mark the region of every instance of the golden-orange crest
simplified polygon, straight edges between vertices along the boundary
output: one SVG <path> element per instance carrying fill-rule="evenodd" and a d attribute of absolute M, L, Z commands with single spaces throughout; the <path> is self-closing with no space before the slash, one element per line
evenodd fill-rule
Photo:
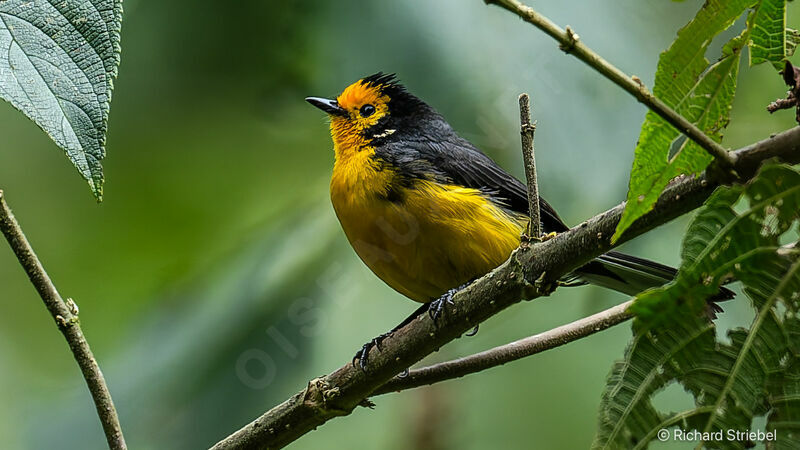
<path fill-rule="evenodd" d="M 339 106 L 347 112 L 347 116 L 331 116 L 331 133 L 337 158 L 345 158 L 367 146 L 371 139 L 363 134 L 365 130 L 375 125 L 378 121 L 389 113 L 389 104 L 390 98 L 381 92 L 381 85 L 367 82 L 361 79 L 346 88 L 336 99 Z M 370 104 L 375 110 L 365 117 L 361 109 Z"/>

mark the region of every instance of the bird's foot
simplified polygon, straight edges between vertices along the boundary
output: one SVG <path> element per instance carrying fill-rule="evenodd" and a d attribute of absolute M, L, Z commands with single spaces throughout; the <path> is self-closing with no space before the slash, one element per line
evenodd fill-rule
<path fill-rule="evenodd" d="M 413 313 L 397 326 L 389 332 L 378 336 L 363 345 L 361 349 L 357 351 L 352 360 L 352 363 L 355 368 L 357 362 L 360 368 L 365 371 L 368 364 L 369 352 L 374 347 L 380 351 L 383 340 L 392 335 L 393 332 L 403 327 L 427 311 L 432 320 L 436 323 L 437 320 L 445 310 L 447 304 L 454 305 L 453 298 L 456 293 L 464 289 L 470 283 L 466 283 L 458 287 L 449 290 L 439 298 L 427 304 L 423 304 Z M 478 332 L 478 325 L 465 335 L 472 336 Z"/>
<path fill-rule="evenodd" d="M 428 310 L 429 306 L 428 304 L 423 303 L 412 314 L 407 317 L 399 324 L 387 333 L 382 334 L 378 336 L 362 346 L 362 348 L 357 352 L 353 358 L 353 366 L 355 366 L 357 360 L 360 368 L 365 372 L 368 362 L 369 351 L 374 347 L 377 347 L 380 352 L 381 348 L 380 345 L 384 339 L 391 335 L 396 331 L 406 326 Z"/>
<path fill-rule="evenodd" d="M 355 368 L 357 361 L 358 365 L 362 371 L 366 371 L 366 368 L 368 363 L 369 351 L 374 347 L 380 351 L 382 341 L 393 333 L 390 332 L 379 335 L 363 345 L 361 349 L 355 354 L 352 360 L 352 363 Z"/>
<path fill-rule="evenodd" d="M 453 299 L 456 294 L 468 286 L 470 282 L 465 283 L 465 284 L 449 290 L 437 299 L 429 303 L 428 304 L 428 313 L 435 324 L 437 320 L 445 310 L 447 305 L 454 305 Z"/>
<path fill-rule="evenodd" d="M 453 298 L 456 293 L 464 287 L 462 286 L 458 288 L 450 289 L 437 299 L 429 303 L 428 313 L 432 320 L 436 323 L 438 319 L 445 310 L 446 305 L 454 305 Z"/>

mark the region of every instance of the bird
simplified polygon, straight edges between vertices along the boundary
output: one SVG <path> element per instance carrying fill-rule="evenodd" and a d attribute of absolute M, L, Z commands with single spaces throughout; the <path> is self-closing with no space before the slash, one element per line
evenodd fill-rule
<path fill-rule="evenodd" d="M 365 265 L 391 288 L 422 305 L 396 328 L 364 344 L 353 359 L 365 370 L 370 349 L 378 346 L 383 339 L 426 311 L 436 320 L 460 289 L 503 263 L 518 246 L 530 219 L 526 185 L 506 171 L 469 141 L 459 136 L 441 114 L 402 85 L 395 75 L 379 72 L 360 79 L 347 87 L 336 98 L 306 97 L 305 101 L 327 113 L 333 146 L 334 160 L 330 184 L 330 197 L 335 213 L 350 244 Z M 573 284 L 594 284 L 630 295 L 673 281 L 677 269 L 656 262 L 615 251 L 609 251 L 564 277 Z M 540 197 L 542 230 L 548 234 L 565 232 L 570 229 L 549 203 Z M 723 288 L 722 297 L 729 298 L 733 294 Z"/>

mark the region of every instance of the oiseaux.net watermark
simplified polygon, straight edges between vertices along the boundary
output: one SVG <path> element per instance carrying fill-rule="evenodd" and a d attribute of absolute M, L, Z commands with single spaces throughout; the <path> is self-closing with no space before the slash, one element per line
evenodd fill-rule
<path fill-rule="evenodd" d="M 315 338 L 327 330 L 330 324 L 328 311 L 320 305 L 322 300 L 306 297 L 301 297 L 289 304 L 285 317 L 293 330 L 287 333 L 274 325 L 268 327 L 265 331 L 271 342 L 272 352 L 280 351 L 283 355 L 273 353 L 261 348 L 250 348 L 242 351 L 235 363 L 235 373 L 239 380 L 247 387 L 258 390 L 266 389 L 275 379 L 279 372 L 278 357 L 285 356 L 292 360 L 297 360 L 300 356 L 301 343 L 292 341 L 292 337 L 299 338 Z M 332 261 L 327 269 L 317 278 L 315 283 L 320 295 L 339 299 L 334 305 L 341 308 L 346 306 L 355 296 L 348 294 L 355 284 L 353 271 L 346 271 L 338 261 Z M 415 216 L 402 216 L 406 222 L 399 229 L 382 216 L 375 219 L 375 225 L 385 238 L 400 246 L 413 244 L 420 234 L 420 223 Z M 397 258 L 394 254 L 363 241 L 357 240 L 351 243 L 366 264 L 377 261 L 389 262 Z"/>
<path fill-rule="evenodd" d="M 777 440 L 777 430 L 766 431 L 758 430 L 737 430 L 733 429 L 712 431 L 685 430 L 677 428 L 675 429 L 660 429 L 657 434 L 658 440 L 664 442 L 670 441 L 687 442 L 755 442 L 773 442 Z"/>

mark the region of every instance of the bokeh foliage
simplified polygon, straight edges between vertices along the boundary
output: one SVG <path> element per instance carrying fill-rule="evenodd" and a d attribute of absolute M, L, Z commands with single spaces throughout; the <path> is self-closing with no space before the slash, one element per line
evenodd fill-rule
<path fill-rule="evenodd" d="M 645 110 L 618 89 L 560 51 L 546 37 L 480 1 L 336 2 L 306 0 L 289 4 L 244 0 L 233 11 L 219 2 L 125 0 L 124 55 L 110 120 L 104 205 L 88 202 L 84 184 L 53 153 L 54 145 L 14 109 L 0 106 L 0 125 L 6 144 L 0 148 L 0 184 L 61 292 L 79 302 L 83 324 L 113 389 L 129 443 L 135 448 L 195 448 L 207 446 L 302 387 L 305 381 L 339 366 L 368 338 L 389 329 L 416 306 L 384 286 L 357 260 L 340 231 L 326 198 L 332 154 L 325 119 L 301 100 L 308 95 L 333 95 L 358 77 L 381 70 L 396 73 L 416 93 L 440 110 L 459 131 L 519 176 L 517 95 L 523 90 L 532 93 L 542 193 L 571 224 L 613 205 L 624 197 L 633 148 Z M 508 448 L 585 448 L 591 443 L 607 369 L 629 338 L 628 331 L 621 326 L 570 346 L 456 382 L 377 399 L 375 411 L 358 410 L 351 419 L 334 421 L 294 444 L 297 448 L 326 448 L 332 441 L 351 448 L 491 448 L 501 442 Z M 12 256 L 0 259 L 3 311 L 0 321 L 0 434 L 9 448 L 101 448 L 103 440 L 83 384 L 67 351 Z M 702 1 L 648 4 L 631 0 L 612 3 L 542 3 L 542 13 L 571 26 L 598 52 L 651 85 L 658 53 L 674 39 L 674 31 L 694 16 Z M 486 323 L 475 338 L 456 341 L 431 358 L 436 360 L 474 352 L 565 323 L 622 300 L 617 294 L 590 287 L 560 291 L 551 298 L 523 305 Z M 791 114 L 767 116 L 761 108 L 785 90 L 767 64 L 741 73 L 726 143 L 734 148 L 793 125 Z M 672 264 L 680 260 L 675 248 L 687 222 L 680 221 L 629 244 L 625 250 Z M 264 364 L 247 364 L 247 374 L 263 383 L 249 383 L 237 370 L 243 354 L 268 355 L 278 368 L 268 384 Z M 718 329 L 748 320 L 748 308 L 729 305 Z"/>

